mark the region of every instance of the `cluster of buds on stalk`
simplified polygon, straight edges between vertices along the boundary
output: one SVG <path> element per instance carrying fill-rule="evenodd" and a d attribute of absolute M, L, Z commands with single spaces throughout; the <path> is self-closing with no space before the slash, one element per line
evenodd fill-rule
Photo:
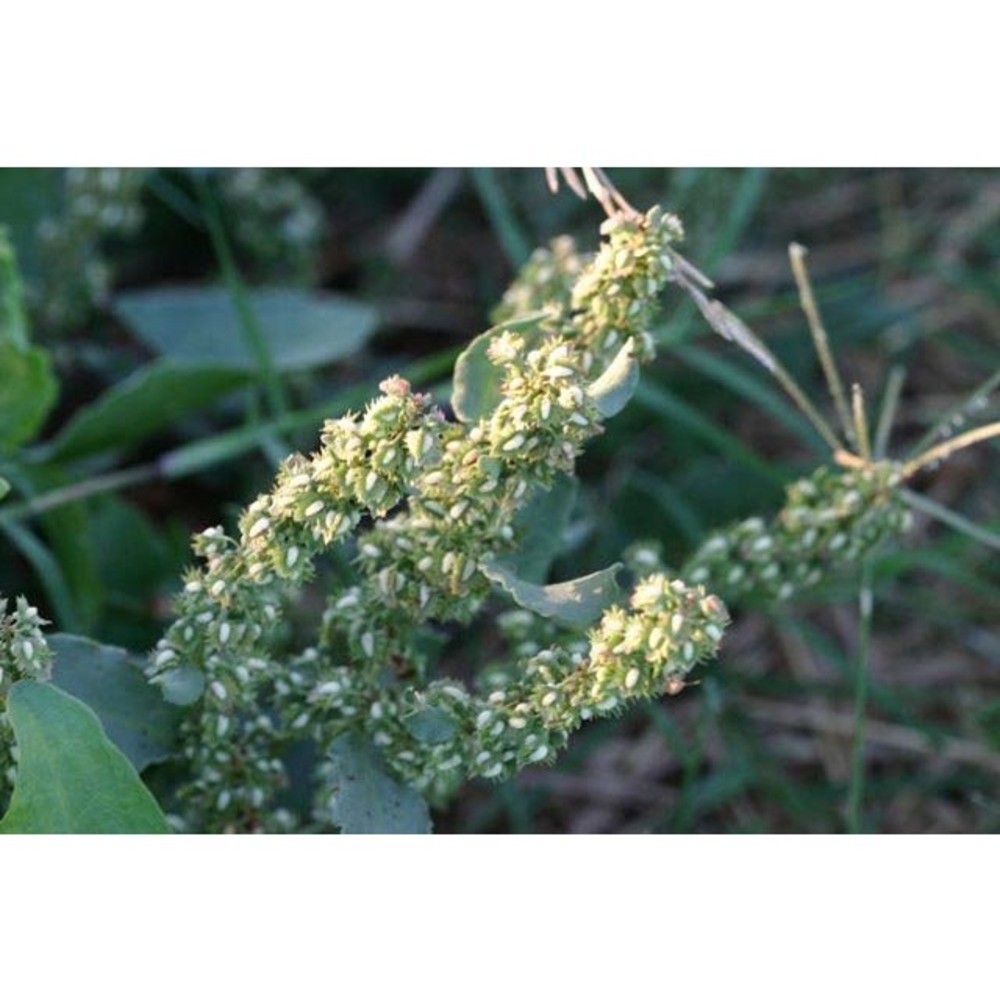
<path fill-rule="evenodd" d="M 748 600 L 767 604 L 788 599 L 828 578 L 837 569 L 858 564 L 887 539 L 904 535 L 912 528 L 913 516 L 901 493 L 901 471 L 898 463 L 884 461 L 845 471 L 825 466 L 787 487 L 785 507 L 770 522 L 755 516 L 711 534 L 679 569 L 684 580 L 705 585 L 732 600 Z"/>
<path fill-rule="evenodd" d="M 48 623 L 26 599 L 20 596 L 16 599 L 13 610 L 8 611 L 9 601 L 0 594 L 0 814 L 9 798 L 16 774 L 17 751 L 13 737 L 13 732 L 6 714 L 6 703 L 11 686 L 19 680 L 48 680 L 51 675 L 52 654 L 41 628 Z"/>
<path fill-rule="evenodd" d="M 65 171 L 63 209 L 59 215 L 41 220 L 37 233 L 43 268 L 43 285 L 37 296 L 41 319 L 56 326 L 77 321 L 94 305 L 104 301 L 109 291 L 111 271 L 99 245 L 105 238 L 131 236 L 140 226 L 144 217 L 140 195 L 149 171 L 143 169 L 97 168 L 76 168 Z"/>
<path fill-rule="evenodd" d="M 190 571 L 177 604 L 178 617 L 152 655 L 150 677 L 170 691 L 195 674 L 204 687 L 185 725 L 185 746 L 193 777 L 182 793 L 190 825 L 208 829 L 284 828 L 288 817 L 271 806 L 281 780 L 280 741 L 309 736 L 323 748 L 349 728 L 366 728 L 394 773 L 426 790 L 439 792 L 470 776 L 504 777 L 525 764 L 549 760 L 578 722 L 625 700 L 664 686 L 714 649 L 723 624 L 718 614 L 706 631 L 695 623 L 681 634 L 667 622 L 648 625 L 653 638 L 672 637 L 670 667 L 653 659 L 659 673 L 639 684 L 636 624 L 609 646 L 607 631 L 646 612 L 613 610 L 593 635 L 597 656 L 551 649 L 525 660 L 503 699 L 495 689 L 482 705 L 456 681 L 432 679 L 422 639 L 442 622 L 471 620 L 492 590 L 489 561 L 519 545 L 513 517 L 559 473 L 571 473 L 586 442 L 601 432 L 603 417 L 592 391 L 599 372 L 626 347 L 643 358 L 652 355 L 648 327 L 669 272 L 668 244 L 681 235 L 677 221 L 655 209 L 643 217 L 619 216 L 605 224 L 605 246 L 580 269 L 576 282 L 530 329 L 497 333 L 486 351 L 500 381 L 500 399 L 493 409 L 465 423 L 448 422 L 428 399 L 394 376 L 362 414 L 327 421 L 316 453 L 291 456 L 281 467 L 272 490 L 256 499 L 240 517 L 238 539 L 212 527 L 195 539 L 202 566 Z M 310 580 L 318 554 L 355 536 L 357 581 L 330 596 L 316 642 L 293 654 L 275 651 L 287 638 L 282 621 L 287 591 Z M 409 704 L 441 712 L 438 701 L 459 712 L 453 739 L 406 744 L 369 723 L 376 719 L 410 718 Z M 505 739 L 479 724 L 487 705 L 512 716 Z M 564 247 L 562 271 L 572 271 L 572 254 Z M 711 608 L 710 597 L 699 591 L 697 608 Z M 565 676 L 552 688 L 558 665 L 565 661 Z M 358 535 L 363 518 L 374 523 Z M 520 706 L 532 708 L 530 725 Z"/>

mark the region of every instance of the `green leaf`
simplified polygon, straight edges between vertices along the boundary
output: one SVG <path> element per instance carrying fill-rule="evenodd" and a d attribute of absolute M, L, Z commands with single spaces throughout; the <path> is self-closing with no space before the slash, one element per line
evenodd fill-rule
<path fill-rule="evenodd" d="M 75 621 L 60 617 L 60 627 L 68 631 L 90 633 L 96 628 L 106 592 L 97 574 L 96 561 L 99 543 L 95 537 L 91 516 L 92 505 L 84 501 L 61 504 L 42 511 L 38 520 L 47 547 L 67 589 L 68 598 L 73 604 Z M 53 491 L 66 490 L 71 491 L 79 476 L 60 466 L 30 463 L 19 468 L 19 492 L 26 497 L 36 497 Z M 121 535 L 114 539 L 115 545 L 120 545 Z"/>
<path fill-rule="evenodd" d="M 11 451 L 35 436 L 56 401 L 58 389 L 48 352 L 40 348 L 22 348 L 10 341 L 0 341 L 0 452 Z"/>
<path fill-rule="evenodd" d="M 220 284 L 190 287 L 164 287 L 121 294 L 115 298 L 114 309 L 140 340 L 152 350 L 175 361 L 218 365 L 256 374 L 260 365 L 249 349 L 241 322 L 229 290 Z M 340 295 L 285 288 L 254 289 L 247 296 L 269 357 L 279 372 L 309 369 L 357 354 L 378 325 L 375 309 Z"/>
<path fill-rule="evenodd" d="M 409 733 L 418 741 L 425 744 L 434 744 L 444 742 L 452 738 L 457 730 L 457 725 L 453 718 L 440 708 L 428 707 L 402 719 L 403 724 Z"/>
<path fill-rule="evenodd" d="M 193 704 L 201 697 L 206 685 L 206 678 L 202 671 L 191 665 L 183 665 L 169 671 L 162 675 L 159 685 L 167 702 L 177 706 L 187 706 Z"/>
<path fill-rule="evenodd" d="M 639 380 L 639 365 L 635 357 L 635 349 L 634 340 L 630 338 L 622 347 L 604 372 L 588 387 L 587 392 L 604 418 L 610 418 L 622 410 L 633 396 Z"/>
<path fill-rule="evenodd" d="M 4 498 L 10 490 L 10 484 L 4 479 L 0 476 L 0 499 Z"/>
<path fill-rule="evenodd" d="M 78 620 L 79 632 L 90 632 L 96 627 L 106 596 L 105 589 L 97 573 L 97 558 L 96 545 L 90 518 L 90 508 L 86 501 L 66 504 L 44 512 L 39 518 L 47 543 L 63 575 L 70 593 Z M 121 546 L 121 536 L 114 541 L 117 546 Z"/>
<path fill-rule="evenodd" d="M 54 218 L 61 214 L 65 202 L 64 194 L 63 171 L 55 169 L 3 168 L 0 172 L 0 220 L 9 227 L 12 241 L 16 248 L 21 270 L 27 280 L 32 281 L 38 278 L 41 267 L 37 231 L 39 223 L 46 218 Z"/>
<path fill-rule="evenodd" d="M 717 450 L 735 466 L 739 466 L 765 480 L 783 486 L 786 478 L 774 462 L 765 461 L 744 445 L 737 436 L 707 417 L 698 409 L 664 386 L 651 383 L 648 379 L 637 388 L 636 403 L 665 421 L 682 427 L 693 436 L 704 441 Z"/>
<path fill-rule="evenodd" d="M 60 461 L 75 459 L 113 448 L 122 448 L 136 443 L 251 381 L 251 374 L 234 368 L 179 363 L 171 360 L 160 360 L 140 368 L 124 381 L 112 387 L 95 401 L 80 409 L 43 452 L 44 459 Z"/>
<path fill-rule="evenodd" d="M 622 566 L 619 562 L 603 570 L 570 581 L 544 586 L 540 586 L 521 579 L 509 568 L 494 561 L 483 567 L 485 575 L 510 593 L 517 604 L 546 617 L 552 617 L 572 625 L 585 626 L 594 623 L 606 608 L 620 599 L 621 592 L 615 579 Z"/>
<path fill-rule="evenodd" d="M 98 718 L 86 705 L 54 686 L 33 681 L 19 681 L 11 687 L 6 709 L 19 749 L 18 773 L 10 807 L 0 825 L 0 833 L 166 833 L 170 831 L 159 807 L 128 760 L 105 736 Z"/>
<path fill-rule="evenodd" d="M 507 331 L 520 331 L 529 347 L 541 340 L 543 333 L 539 323 L 549 315 L 541 311 L 502 323 L 477 336 L 459 356 L 455 362 L 451 404 L 456 415 L 462 422 L 473 423 L 491 414 L 501 400 L 501 384 L 504 370 L 488 358 L 487 349 L 494 338 Z"/>
<path fill-rule="evenodd" d="M 577 496 L 578 484 L 576 478 L 560 472 L 549 491 L 538 486 L 515 516 L 512 523 L 518 547 L 514 553 L 505 553 L 504 562 L 520 579 L 539 584 L 545 580 L 552 563 L 562 549 L 564 533 Z"/>
<path fill-rule="evenodd" d="M 182 713 L 174 706 L 167 703 L 158 688 L 148 683 L 142 671 L 142 659 L 121 649 L 101 644 L 80 636 L 56 633 L 48 640 L 54 656 L 52 681 L 57 687 L 79 699 L 96 713 L 109 739 L 125 754 L 137 771 L 169 757 L 174 749 Z"/>
<path fill-rule="evenodd" d="M 334 786 L 327 791 L 333 798 L 333 819 L 344 833 L 422 834 L 431 832 L 431 822 L 426 803 L 413 788 L 396 783 L 385 771 L 378 751 L 363 737 L 351 732 L 339 738 L 332 746 L 332 761 L 335 767 Z"/>
<path fill-rule="evenodd" d="M 70 588 L 62 569 L 52 552 L 34 533 L 18 521 L 0 522 L 0 530 L 33 568 L 45 590 L 47 598 L 53 608 L 55 620 L 62 627 L 78 631 L 82 626 Z"/>
<path fill-rule="evenodd" d="M 24 304 L 23 288 L 13 248 L 6 228 L 0 225 L 0 343 L 8 343 L 23 350 L 28 348 L 29 342 L 28 328 Z"/>
<path fill-rule="evenodd" d="M 140 507 L 109 494 L 80 504 L 87 510 L 87 529 L 94 555 L 94 574 L 103 599 L 103 614 L 99 623 L 102 642 L 128 649 L 145 650 L 154 646 L 162 631 L 162 625 L 151 612 L 174 587 L 189 559 L 190 550 L 187 544 L 188 528 L 174 516 L 154 522 Z M 91 635 L 94 630 L 82 630 Z"/>
<path fill-rule="evenodd" d="M 718 382 L 753 405 L 757 406 L 778 420 L 810 446 L 823 445 L 822 439 L 816 431 L 774 386 L 774 382 L 758 374 L 758 369 L 739 365 L 726 356 L 692 344 L 680 344 L 671 346 L 671 351 L 700 373 Z"/>
<path fill-rule="evenodd" d="M 17 261 L 6 227 L 0 225 L 0 452 L 13 450 L 35 436 L 56 401 L 58 386 L 53 374 L 49 353 L 44 349 L 31 347 L 24 303 L 24 292 Z"/>

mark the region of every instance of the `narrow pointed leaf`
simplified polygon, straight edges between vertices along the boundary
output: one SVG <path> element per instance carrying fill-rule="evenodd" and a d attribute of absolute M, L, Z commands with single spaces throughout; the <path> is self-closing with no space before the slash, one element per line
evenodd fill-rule
<path fill-rule="evenodd" d="M 232 368 L 182 363 L 161 360 L 142 367 L 123 382 L 112 387 L 96 400 L 79 410 L 44 451 L 46 460 L 67 461 L 113 448 L 120 448 L 135 444 L 249 382 L 252 377 L 250 373 Z"/>

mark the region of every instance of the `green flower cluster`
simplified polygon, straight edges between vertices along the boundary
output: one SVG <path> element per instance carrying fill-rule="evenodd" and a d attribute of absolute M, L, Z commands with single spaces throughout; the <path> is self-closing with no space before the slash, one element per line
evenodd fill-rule
<path fill-rule="evenodd" d="M 38 226 L 37 234 L 43 266 L 43 283 L 36 300 L 40 317 L 45 322 L 57 326 L 78 321 L 94 306 L 106 298 L 110 282 L 110 269 L 100 250 L 100 242 L 108 238 L 132 235 L 142 223 L 141 193 L 148 171 L 142 169 L 97 168 L 74 168 L 64 172 L 64 209 L 58 217 L 45 219 Z"/>
<path fill-rule="evenodd" d="M 886 539 L 904 535 L 912 526 L 912 515 L 899 490 L 901 479 L 899 464 L 884 460 L 859 469 L 841 470 L 825 467 L 788 487 L 786 505 L 770 523 L 756 516 L 711 534 L 679 570 L 684 579 L 707 586 L 733 600 L 745 598 L 766 602 L 785 600 L 823 580 L 839 567 L 854 565 Z"/>
<path fill-rule="evenodd" d="M 326 230 L 322 205 L 293 173 L 259 168 L 239 168 L 220 171 L 219 194 L 232 221 L 234 238 L 243 251 L 249 254 L 257 268 L 269 277 L 280 277 L 298 281 L 308 281 L 313 277 L 316 253 Z"/>
<path fill-rule="evenodd" d="M 630 338 L 636 342 L 636 354 L 640 361 L 650 361 L 656 353 L 649 330 L 655 317 L 660 292 L 673 274 L 674 262 L 668 251 L 672 244 L 683 239 L 683 228 L 678 218 L 655 207 L 642 216 L 619 215 L 605 221 L 601 231 L 606 237 L 593 263 L 574 285 L 572 295 L 572 323 L 592 360 L 584 369 L 599 368 Z"/>
<path fill-rule="evenodd" d="M 549 313 L 548 328 L 555 329 L 579 345 L 581 371 L 586 374 L 603 369 L 627 340 L 633 339 L 639 361 L 652 360 L 656 351 L 649 330 L 657 310 L 658 295 L 673 275 L 675 265 L 669 251 L 672 245 L 683 238 L 683 228 L 678 218 L 655 207 L 644 215 L 618 214 L 606 220 L 601 231 L 605 239 L 595 258 L 580 257 L 570 237 L 562 237 L 533 255 L 517 277 L 492 317 L 497 324 L 540 309 Z"/>
<path fill-rule="evenodd" d="M 501 301 L 491 314 L 491 318 L 497 325 L 542 311 L 558 318 L 568 315 L 572 307 L 573 287 L 584 267 L 592 261 L 592 255 L 581 255 L 572 237 L 564 235 L 551 240 L 549 246 L 536 249 L 502 297 Z"/>
<path fill-rule="evenodd" d="M 310 693 L 310 708 L 294 721 L 321 744 L 340 735 L 344 718 L 358 721 L 394 772 L 431 797 L 442 799 L 468 778 L 506 779 L 528 764 L 552 761 L 572 732 L 586 720 L 614 712 L 631 700 L 678 692 L 694 665 L 715 655 L 728 620 L 725 606 L 701 587 L 691 587 L 656 573 L 638 582 L 628 607 L 612 606 L 588 636 L 588 643 L 571 643 L 542 650 L 522 660 L 508 674 L 492 674 L 489 690 L 474 694 L 456 680 L 437 680 L 423 688 L 372 687 L 359 683 L 357 672 L 348 666 L 325 672 Z M 319 796 L 317 819 L 323 819 L 323 796 Z"/>
<path fill-rule="evenodd" d="M 271 492 L 257 498 L 242 515 L 238 540 L 213 527 L 197 538 L 196 551 L 206 564 L 190 573 L 177 606 L 178 617 L 154 653 L 149 674 L 169 690 L 193 675 L 204 679 L 204 693 L 188 721 L 185 741 L 194 779 L 184 791 L 189 817 L 198 828 L 276 828 L 286 819 L 267 809 L 281 780 L 280 742 L 308 734 L 323 747 L 380 711 L 392 714 L 397 703 L 437 708 L 439 699 L 470 700 L 452 681 L 426 684 L 428 631 L 435 623 L 471 620 L 493 587 L 484 569 L 492 558 L 517 544 L 513 516 L 560 472 L 571 472 L 586 441 L 601 431 L 601 415 L 592 394 L 595 351 L 589 338 L 608 335 L 600 324 L 617 323 L 623 350 L 629 338 L 642 335 L 668 273 L 664 245 L 677 236 L 677 225 L 655 210 L 642 219 L 616 218 L 606 231 L 607 245 L 582 272 L 571 296 L 576 308 L 565 325 L 495 335 L 487 354 L 500 373 L 500 400 L 493 410 L 470 424 L 450 423 L 402 379 L 390 378 L 363 414 L 327 421 L 316 453 L 285 460 Z M 596 675 L 581 673 L 575 654 L 550 651 L 523 664 L 523 679 L 513 686 L 511 733 L 523 729 L 516 710 L 529 696 L 535 674 L 565 661 L 567 702 L 539 704 L 531 742 L 502 750 L 480 742 L 409 747 L 385 755 L 396 773 L 428 789 L 452 787 L 455 780 L 477 773 L 492 778 L 547 757 L 584 715 L 636 686 L 630 666 L 616 671 L 606 651 L 592 662 Z M 311 578 L 316 555 L 353 534 L 366 516 L 375 522 L 357 540 L 357 583 L 331 596 L 316 646 L 280 656 L 282 592 Z M 705 654 L 704 635 L 695 626 L 671 661 L 674 675 L 688 664 L 687 651 Z M 619 662 L 631 646 L 631 638 L 614 644 Z M 601 293 L 621 300 L 613 309 L 599 306 Z M 261 712 L 262 704 L 274 705 L 278 719 Z"/>
<path fill-rule="evenodd" d="M 0 594 L 0 814 L 13 788 L 16 769 L 17 754 L 12 731 L 5 710 L 10 687 L 19 680 L 48 680 L 51 675 L 52 655 L 41 628 L 48 623 L 24 597 L 17 597 L 13 611 L 8 611 L 9 601 Z"/>

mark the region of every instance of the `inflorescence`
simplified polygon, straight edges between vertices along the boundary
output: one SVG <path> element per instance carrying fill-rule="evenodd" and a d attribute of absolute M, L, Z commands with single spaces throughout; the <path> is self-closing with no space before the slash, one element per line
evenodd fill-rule
<path fill-rule="evenodd" d="M 628 609 L 610 608 L 590 635 L 588 651 L 543 650 L 520 664 L 509 684 L 475 696 L 456 680 L 431 679 L 421 640 L 435 624 L 470 621 L 493 589 L 486 567 L 518 544 L 512 521 L 535 491 L 550 486 L 557 472 L 571 472 L 586 442 L 602 431 L 602 417 L 590 391 L 596 377 L 624 348 L 646 359 L 653 354 L 648 327 L 672 266 L 666 249 L 681 235 L 677 220 L 654 209 L 642 218 L 617 217 L 605 225 L 606 244 L 581 270 L 569 296 L 549 303 L 538 328 L 498 331 L 487 355 L 502 374 L 501 400 L 491 412 L 467 424 L 448 422 L 431 401 L 396 376 L 382 383 L 383 394 L 361 413 L 326 422 L 317 452 L 286 459 L 271 492 L 256 499 L 243 514 L 236 540 L 215 527 L 201 534 L 195 546 L 205 565 L 190 572 L 178 604 L 178 618 L 153 654 L 151 676 L 167 686 L 192 667 L 204 677 L 205 692 L 189 720 L 185 745 L 195 776 L 185 793 L 195 826 L 222 828 L 272 828 L 288 822 L 268 809 L 281 780 L 281 740 L 308 736 L 324 749 L 349 728 L 367 731 L 394 774 L 439 797 L 469 776 L 507 777 L 523 765 L 550 759 L 579 722 L 634 697 L 665 691 L 716 648 L 726 621 L 722 605 L 702 589 L 654 575 L 638 585 Z M 285 590 L 310 580 L 321 552 L 352 537 L 367 517 L 375 522 L 358 536 L 354 563 L 358 582 L 330 596 L 317 642 L 292 655 L 279 656 Z M 321 772 L 315 813 L 322 822 L 324 801 Z M 269 701 L 277 715 L 261 710 Z"/>
<path fill-rule="evenodd" d="M 716 654 L 729 618 L 721 599 L 785 600 L 909 528 L 909 513 L 900 495 L 901 467 L 883 461 L 841 471 L 825 468 L 789 487 L 786 505 L 770 523 L 755 517 L 711 535 L 675 574 L 665 570 L 652 548 L 636 547 L 628 558 L 637 581 L 627 601 L 606 607 L 588 631 L 543 621 L 521 608 L 498 617 L 512 662 L 480 672 L 475 687 L 432 673 L 435 629 L 472 620 L 494 589 L 492 568 L 521 545 L 516 516 L 561 474 L 571 474 L 586 443 L 602 432 L 605 416 L 595 386 L 621 359 L 647 361 L 655 354 L 650 330 L 664 285 L 678 279 L 672 247 L 683 235 L 677 218 L 657 210 L 613 215 L 602 227 L 604 242 L 596 255 L 582 255 L 566 237 L 535 253 L 502 300 L 486 352 L 500 385 L 493 408 L 454 421 L 397 375 L 362 412 L 326 421 L 316 451 L 286 458 L 270 491 L 255 499 L 241 515 L 235 538 L 212 526 L 193 541 L 199 565 L 187 572 L 172 624 L 151 655 L 148 674 L 172 700 L 188 705 L 180 739 L 191 777 L 180 792 L 179 828 L 197 830 L 292 830 L 304 821 L 280 803 L 289 780 L 285 763 L 290 745 L 309 740 L 317 750 L 310 829 L 335 826 L 333 744 L 347 732 L 362 733 L 378 749 L 391 773 L 438 801 L 469 778 L 506 779 L 527 765 L 551 762 L 576 728 L 633 700 L 680 692 L 691 669 Z M 19 598 L 16 612 L 0 618 L 0 711 L 12 679 L 47 676 L 49 660 L 37 613 Z M 347 547 L 353 578 L 329 594 L 314 641 L 298 649 L 286 615 L 290 597 L 324 571 L 322 556 L 335 545 Z M 10 740 L 0 714 L 0 783 L 11 778 Z"/>
<path fill-rule="evenodd" d="M 8 600 L 0 594 L 0 814 L 12 791 L 16 773 L 17 751 L 6 711 L 7 698 L 12 685 L 19 680 L 48 680 L 51 675 L 52 655 L 41 628 L 48 623 L 24 597 L 17 597 L 13 611 L 8 611 Z"/>

